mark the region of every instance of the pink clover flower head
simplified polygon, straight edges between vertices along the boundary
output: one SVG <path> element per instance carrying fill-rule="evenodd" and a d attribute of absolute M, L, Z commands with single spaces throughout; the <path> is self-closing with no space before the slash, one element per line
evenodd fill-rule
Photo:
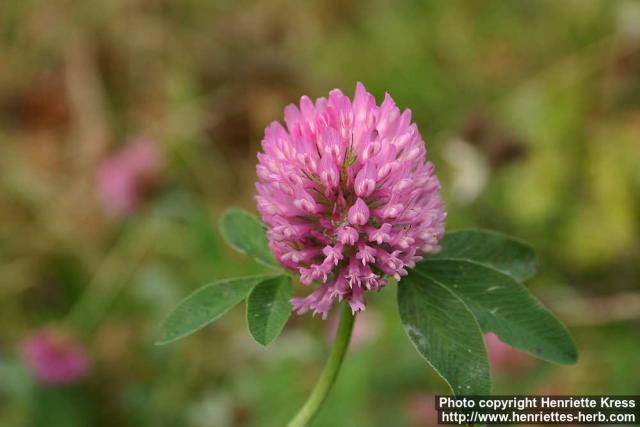
<path fill-rule="evenodd" d="M 110 156 L 99 166 L 97 187 L 100 199 L 105 209 L 114 217 L 123 217 L 135 211 L 139 206 L 146 189 L 155 179 L 159 171 L 161 161 L 158 147 L 153 142 L 146 140 L 135 140 Z"/>
<path fill-rule="evenodd" d="M 445 208 L 440 195 L 440 183 L 434 173 L 434 165 L 426 160 L 425 145 L 415 124 L 411 122 L 411 110 L 400 111 L 387 93 L 380 106 L 359 82 L 352 100 L 337 89 L 313 102 L 306 96 L 301 97 L 300 106 L 288 105 L 284 112 L 285 127 L 276 121 L 267 127 L 262 143 L 263 151 L 258 154 L 256 203 L 265 223 L 270 247 L 278 261 L 286 268 L 299 273 L 302 284 L 318 283 L 319 287 L 305 298 L 293 298 L 294 309 L 300 314 L 310 311 L 325 318 L 336 300 L 347 299 L 354 313 L 365 309 L 364 291 L 381 289 L 387 282 L 386 276 L 399 280 L 425 254 L 439 250 L 438 243 L 444 233 Z"/>
<path fill-rule="evenodd" d="M 79 382 L 86 377 L 90 367 L 90 359 L 83 347 L 66 337 L 51 331 L 42 330 L 37 331 L 26 337 L 22 343 L 22 352 L 23 360 L 38 382 L 48 385 L 65 385 Z"/>

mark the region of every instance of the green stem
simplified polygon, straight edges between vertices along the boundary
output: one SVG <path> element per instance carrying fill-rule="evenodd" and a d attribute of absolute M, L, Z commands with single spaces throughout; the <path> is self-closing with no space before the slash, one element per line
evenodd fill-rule
<path fill-rule="evenodd" d="M 350 341 L 355 317 L 352 313 L 349 304 L 343 302 L 342 314 L 334 342 L 334 346 L 323 371 L 308 399 L 296 415 L 289 423 L 286 427 L 304 427 L 308 425 L 314 417 L 326 398 L 334 383 L 339 372 Z"/>
<path fill-rule="evenodd" d="M 66 318 L 67 323 L 73 327 L 80 336 L 89 337 L 99 325 L 116 299 L 130 281 L 145 256 L 150 249 L 157 227 L 154 221 L 147 220 L 146 223 L 133 223 L 128 225 L 122 231 L 115 244 L 104 257 L 92 279 L 85 288 L 81 295 L 71 308 Z"/>

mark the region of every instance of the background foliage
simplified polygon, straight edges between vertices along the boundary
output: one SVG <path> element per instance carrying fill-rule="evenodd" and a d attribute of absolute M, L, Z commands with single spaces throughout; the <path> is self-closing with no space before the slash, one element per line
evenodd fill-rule
<path fill-rule="evenodd" d="M 0 426 L 281 426 L 302 402 L 322 367 L 334 322 L 294 316 L 280 337 L 265 350 L 246 332 L 244 308 L 238 306 L 212 326 L 170 346 L 156 347 L 161 319 L 180 299 L 202 284 L 234 275 L 260 274 L 269 270 L 226 248 L 215 224 L 226 207 L 236 204 L 252 211 L 255 156 L 266 124 L 281 117 L 283 106 L 304 94 L 317 98 L 336 86 L 350 94 L 359 79 L 379 98 L 388 90 L 401 107 L 411 107 L 442 179 L 449 212 L 448 229 L 472 226 L 496 229 L 532 242 L 539 254 L 541 274 L 527 284 L 571 328 L 581 355 L 578 365 L 561 367 L 493 349 L 495 393 L 604 394 L 640 393 L 640 370 L 637 365 L 640 318 L 640 3 L 631 0 L 519 1 L 269 1 L 59 0 L 54 2 L 8 0 L 0 4 Z M 447 388 L 423 362 L 404 335 L 396 309 L 395 290 L 391 287 L 370 298 L 337 386 L 314 426 L 334 426 L 336 418 L 351 426 L 430 425 L 431 395 Z M 53 388 L 34 385 L 20 358 L 19 343 L 31 330 L 54 326 L 74 333 L 90 353 L 94 366 L 86 381 L 73 387 Z M 110 154 L 136 137 L 152 141 L 164 161 L 136 210 L 125 216 L 111 216 L 96 185 L 97 170 Z"/>

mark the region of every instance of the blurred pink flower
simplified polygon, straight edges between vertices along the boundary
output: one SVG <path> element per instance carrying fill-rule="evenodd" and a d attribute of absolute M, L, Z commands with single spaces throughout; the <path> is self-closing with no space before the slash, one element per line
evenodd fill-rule
<path fill-rule="evenodd" d="M 24 339 L 22 346 L 22 353 L 23 359 L 37 381 L 44 384 L 53 385 L 64 385 L 78 382 L 86 377 L 90 367 L 90 360 L 84 348 L 67 337 L 53 331 L 41 330 L 33 333 Z"/>
<path fill-rule="evenodd" d="M 411 421 L 411 425 L 422 426 L 436 426 L 438 423 L 438 414 L 435 405 L 435 395 L 424 393 L 418 393 L 409 397 L 408 403 L 407 404 L 408 414 Z"/>
<path fill-rule="evenodd" d="M 146 189 L 156 178 L 159 172 L 161 160 L 157 145 L 150 141 L 144 140 L 135 140 L 105 159 L 99 168 L 97 185 L 100 199 L 105 209 L 113 216 L 118 217 L 125 216 L 136 210 L 140 203 Z"/>
<path fill-rule="evenodd" d="M 374 97 L 358 82 L 353 101 L 336 88 L 327 96 L 314 101 L 303 95 L 299 106 L 289 105 L 284 110 L 285 127 L 276 121 L 266 128 L 262 145 L 264 152 L 258 154 L 257 177 L 257 206 L 267 227 L 270 248 L 282 266 L 299 273 L 302 284 L 320 283 L 320 287 L 306 297 L 292 299 L 294 309 L 300 314 L 310 310 L 325 317 L 335 302 L 346 298 L 354 313 L 365 309 L 364 291 L 377 291 L 386 285 L 389 275 L 398 280 L 426 254 L 438 250 L 438 243 L 444 233 L 445 210 L 440 195 L 440 183 L 434 172 L 434 165 L 426 160 L 425 145 L 408 109 L 401 112 L 389 94 L 385 94 L 383 102 L 378 106 Z"/>
<path fill-rule="evenodd" d="M 496 373 L 504 372 L 512 374 L 522 372 L 534 364 L 534 360 L 525 353 L 517 350 L 504 343 L 493 333 L 487 333 L 485 336 L 485 342 L 487 349 L 491 369 Z"/>

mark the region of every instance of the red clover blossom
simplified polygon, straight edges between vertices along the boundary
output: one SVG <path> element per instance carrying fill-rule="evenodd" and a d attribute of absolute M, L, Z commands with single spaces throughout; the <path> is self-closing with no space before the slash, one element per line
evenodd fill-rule
<path fill-rule="evenodd" d="M 301 314 L 310 310 L 325 317 L 336 300 L 347 299 L 353 312 L 364 310 L 364 291 L 379 290 L 386 285 L 388 276 L 399 280 L 423 255 L 437 250 L 439 241 L 444 235 L 445 210 L 440 195 L 440 183 L 434 172 L 434 165 L 426 159 L 425 145 L 408 109 L 401 113 L 388 93 L 380 106 L 362 84 L 358 83 L 353 101 L 336 89 L 314 103 L 306 96 L 301 98 L 299 108 L 290 104 L 284 111 L 286 128 L 274 121 L 266 130 L 262 144 L 264 152 L 258 154 L 257 177 L 257 206 L 266 225 L 270 247 L 282 266 L 299 273 L 302 284 L 321 283 L 320 287 L 306 297 L 291 299 L 295 310 Z"/>

